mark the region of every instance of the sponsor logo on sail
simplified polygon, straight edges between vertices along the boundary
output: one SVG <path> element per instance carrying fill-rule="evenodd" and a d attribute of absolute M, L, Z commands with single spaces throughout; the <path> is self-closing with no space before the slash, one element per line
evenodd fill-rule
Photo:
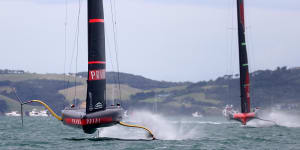
<path fill-rule="evenodd" d="M 89 73 L 89 79 L 90 81 L 99 80 L 104 80 L 106 78 L 106 74 L 105 76 L 106 72 L 105 69 L 102 69 L 98 70 L 90 70 Z"/>
<path fill-rule="evenodd" d="M 103 108 L 103 106 L 101 102 L 99 102 L 95 105 L 95 109 L 99 109 Z"/>

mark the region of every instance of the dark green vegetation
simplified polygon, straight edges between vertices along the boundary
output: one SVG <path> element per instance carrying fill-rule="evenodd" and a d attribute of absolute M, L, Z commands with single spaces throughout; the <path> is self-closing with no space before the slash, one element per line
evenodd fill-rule
<path fill-rule="evenodd" d="M 232 104 L 238 108 L 240 104 L 239 93 L 239 78 L 235 76 L 226 75 L 215 80 L 192 83 L 187 82 L 183 83 L 178 83 L 152 80 L 143 77 L 124 73 L 120 73 L 119 77 L 121 85 L 121 93 L 118 90 L 118 86 L 114 85 L 118 80 L 118 74 L 110 71 L 107 75 L 107 99 L 110 100 L 114 99 L 121 103 L 126 109 L 146 109 L 168 114 L 184 114 L 189 115 L 196 111 L 206 114 L 213 115 L 211 114 L 219 115 L 225 104 Z M 24 100 L 37 99 L 41 99 L 50 105 L 55 111 L 59 113 L 61 109 L 70 104 L 74 99 L 74 93 L 65 91 L 74 91 L 75 87 L 74 78 L 71 76 L 64 77 L 63 75 L 51 74 L 40 75 L 27 73 L 21 74 L 6 74 L 0 74 L 0 113 L 6 112 L 19 109 L 18 104 L 11 88 L 15 88 L 19 96 Z M 262 70 L 251 73 L 251 98 L 253 107 L 258 106 L 264 108 L 277 105 L 290 109 L 299 109 L 300 105 L 300 68 L 289 69 L 282 67 L 275 70 Z M 77 98 L 80 102 L 84 102 L 85 96 L 85 73 L 78 73 L 84 78 L 78 78 L 76 83 L 77 87 Z M 68 81 L 64 83 L 64 78 Z M 111 94 L 114 90 L 115 94 Z M 119 94 L 121 94 L 121 100 Z"/>
<path fill-rule="evenodd" d="M 227 75 L 212 81 L 203 81 L 192 84 L 187 84 L 184 86 L 177 86 L 169 88 L 149 90 L 141 92 L 131 96 L 131 106 L 135 106 L 135 108 L 152 108 L 155 101 L 158 103 L 158 111 L 162 111 L 165 113 L 172 113 L 190 114 L 193 112 L 198 111 L 204 114 L 212 114 L 219 115 L 225 104 L 233 104 L 238 110 L 240 106 L 240 93 L 239 80 L 238 76 L 233 76 Z M 251 74 L 251 102 L 253 107 L 257 107 L 268 108 L 276 105 L 286 109 L 300 109 L 300 68 L 289 69 L 282 67 L 273 71 L 269 70 L 263 70 L 257 71 Z"/>
<path fill-rule="evenodd" d="M 0 114 L 5 112 L 12 111 L 20 109 L 19 103 L 14 92 L 15 91 L 22 100 L 25 101 L 39 99 L 43 100 L 45 102 L 57 112 L 59 112 L 64 106 L 69 105 L 68 101 L 64 100 L 64 96 L 58 93 L 58 91 L 65 88 L 67 84 L 71 87 L 74 86 L 74 82 L 66 83 L 62 80 L 56 75 L 41 75 L 25 73 L 22 74 L 18 73 L 2 73 L 0 76 Z M 34 107 L 26 107 L 25 110 L 29 111 Z M 77 83 L 78 86 L 83 83 Z M 40 105 L 35 105 L 38 106 Z"/>
<path fill-rule="evenodd" d="M 157 81 L 149 79 L 146 78 L 141 76 L 129 74 L 127 73 L 119 73 L 119 74 L 116 72 L 108 72 L 107 75 L 107 83 L 110 84 L 114 84 L 118 83 L 119 80 L 120 82 L 120 84 L 125 84 L 131 87 L 139 89 L 147 90 L 157 88 L 167 88 L 177 86 L 189 84 L 187 82 L 183 83 L 170 82 L 162 81 Z M 76 74 L 86 78 L 87 78 L 87 72 L 79 72 L 81 73 Z"/>

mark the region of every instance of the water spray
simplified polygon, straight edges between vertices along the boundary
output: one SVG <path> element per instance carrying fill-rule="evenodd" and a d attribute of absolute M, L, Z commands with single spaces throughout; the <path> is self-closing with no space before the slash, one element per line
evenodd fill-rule
<path fill-rule="evenodd" d="M 278 126 L 278 125 L 275 121 L 271 120 L 262 119 L 262 118 L 257 117 L 254 119 L 257 119 L 263 121 L 269 122 L 273 123 Z"/>

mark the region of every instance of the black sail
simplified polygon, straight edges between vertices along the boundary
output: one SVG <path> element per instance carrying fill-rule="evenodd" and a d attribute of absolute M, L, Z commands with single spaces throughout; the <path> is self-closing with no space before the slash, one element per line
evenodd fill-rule
<path fill-rule="evenodd" d="M 106 88 L 106 72 L 105 45 L 104 21 L 103 0 L 88 0 L 88 76 L 87 87 L 86 110 L 86 114 L 98 111 L 105 110 L 106 108 L 106 94 L 105 96 Z"/>
<path fill-rule="evenodd" d="M 250 92 L 249 88 L 250 84 L 249 75 L 248 61 L 246 48 L 245 33 L 245 29 L 244 10 L 244 0 L 237 0 L 237 11 L 238 25 L 238 29 L 239 49 L 239 56 L 240 76 L 240 83 L 241 103 L 241 112 L 244 113 L 249 113 L 250 111 Z"/>

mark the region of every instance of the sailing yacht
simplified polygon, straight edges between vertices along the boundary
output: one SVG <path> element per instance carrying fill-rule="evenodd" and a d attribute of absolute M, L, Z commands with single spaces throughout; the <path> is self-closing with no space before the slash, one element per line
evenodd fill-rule
<path fill-rule="evenodd" d="M 21 109 L 24 104 L 28 104 L 34 102 L 40 103 L 41 104 L 48 109 L 51 114 L 65 125 L 76 128 L 82 129 L 84 133 L 91 134 L 95 133 L 97 130 L 99 128 L 112 126 L 117 124 L 128 127 L 140 128 L 146 130 L 152 139 L 156 139 L 155 138 L 151 131 L 145 127 L 134 125 L 129 125 L 121 121 L 123 117 L 124 111 L 122 107 L 119 104 L 115 105 L 107 106 L 106 101 L 106 70 L 105 47 L 105 42 L 104 19 L 103 0 L 87 0 L 88 14 L 88 21 L 87 19 L 88 27 L 88 68 L 87 87 L 86 104 L 86 108 L 82 109 L 72 105 L 69 107 L 62 110 L 62 117 L 58 116 L 48 105 L 43 102 L 39 100 L 32 100 L 21 104 Z"/>
<path fill-rule="evenodd" d="M 238 35 L 239 55 L 240 80 L 241 108 L 241 112 L 236 112 L 238 111 L 233 110 L 232 105 L 227 105 L 222 113 L 226 116 L 225 117 L 231 120 L 235 120 L 239 121 L 244 125 L 246 125 L 248 121 L 252 120 L 252 119 L 256 118 L 256 111 L 258 109 L 251 110 L 250 99 L 250 80 L 248 62 L 246 46 L 245 33 L 245 29 L 244 8 L 244 0 L 237 0 L 237 9 Z"/>
<path fill-rule="evenodd" d="M 16 111 L 11 111 L 13 112 L 5 113 L 6 116 L 21 116 L 21 114 L 20 114 Z"/>
<path fill-rule="evenodd" d="M 97 128 L 111 126 L 116 124 L 122 120 L 123 115 L 124 111 L 120 105 L 116 106 L 106 106 L 106 70 L 105 47 L 104 21 L 103 0 L 88 0 L 88 21 L 88 69 L 87 88 L 86 105 L 86 109 L 79 109 L 75 107 L 62 110 L 62 122 L 66 125 L 83 129 L 84 132 L 90 134 L 95 132 Z"/>
<path fill-rule="evenodd" d="M 43 110 L 39 111 L 38 110 L 34 108 L 30 113 L 29 111 L 29 116 L 32 117 L 41 117 L 39 116 L 44 117 L 48 117 L 47 110 Z"/>

